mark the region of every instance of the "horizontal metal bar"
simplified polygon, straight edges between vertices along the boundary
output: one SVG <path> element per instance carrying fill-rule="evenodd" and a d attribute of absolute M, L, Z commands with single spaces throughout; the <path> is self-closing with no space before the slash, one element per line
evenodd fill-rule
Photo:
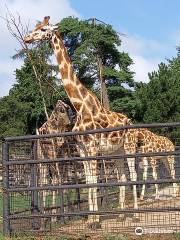
<path fill-rule="evenodd" d="M 144 124 L 139 124 L 120 126 L 112 128 L 98 129 L 85 131 L 73 132 L 67 132 L 54 134 L 36 135 L 31 135 L 12 137 L 6 137 L 4 140 L 8 142 L 24 140 L 32 140 L 44 138 L 59 137 L 63 137 L 79 135 L 85 135 L 89 134 L 100 133 L 109 132 L 126 130 L 130 129 L 149 128 L 159 128 L 164 127 L 162 128 L 171 127 L 180 127 L 180 122 L 177 122 L 173 123 L 162 123 Z"/>
<path fill-rule="evenodd" d="M 15 165 L 34 164 L 47 163 L 64 162 L 87 161 L 96 160 L 98 161 L 103 160 L 122 159 L 126 158 L 143 157 L 163 156 L 178 155 L 180 155 L 180 151 L 169 151 L 165 152 L 158 152 L 142 153 L 130 154 L 126 154 L 110 155 L 98 156 L 76 157 L 65 158 L 49 159 L 28 160 L 11 160 L 3 163 L 6 165 Z"/>
<path fill-rule="evenodd" d="M 87 184 L 78 184 L 62 185 L 58 185 L 52 186 L 54 185 L 48 186 L 43 186 L 19 188 L 12 188 L 4 189 L 5 191 L 12 192 L 26 192 L 36 190 L 40 190 L 38 191 L 45 190 L 49 190 L 68 189 L 74 189 L 99 187 L 103 187 L 122 186 L 128 186 L 137 185 L 150 184 L 154 184 L 173 183 L 180 183 L 180 179 L 161 179 L 157 180 L 151 180 L 141 181 L 143 180 L 137 181 L 118 182 L 99 183 Z"/>
<path fill-rule="evenodd" d="M 118 215 L 124 213 L 140 213 L 155 212 L 153 213 L 160 212 L 171 212 L 180 211 L 180 207 L 167 207 L 165 208 L 145 208 L 133 209 L 135 208 L 129 209 L 122 209 L 98 211 L 89 211 L 71 212 L 64 213 L 50 214 L 52 213 L 46 214 L 33 214 L 28 216 L 26 215 L 11 215 L 10 214 L 9 219 L 18 219 L 22 218 L 26 219 L 30 218 L 34 218 L 38 217 L 39 218 L 43 218 L 59 216 L 63 217 L 70 216 L 78 216 L 97 215 Z"/>

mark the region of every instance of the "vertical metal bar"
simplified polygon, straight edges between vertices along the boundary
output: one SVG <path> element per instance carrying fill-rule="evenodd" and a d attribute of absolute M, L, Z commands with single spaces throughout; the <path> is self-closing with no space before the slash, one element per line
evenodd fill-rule
<path fill-rule="evenodd" d="M 140 160 L 136 155 L 135 158 L 135 170 L 137 174 L 137 181 L 143 180 L 141 179 L 140 178 L 140 171 L 139 160 Z M 137 192 L 137 196 L 140 197 L 141 189 L 142 186 L 138 184 L 139 185 L 136 185 Z M 136 153 L 139 153 L 139 150 L 136 146 Z"/>
<path fill-rule="evenodd" d="M 61 222 L 64 223 L 65 223 L 65 220 L 63 216 L 61 216 L 61 214 L 65 213 L 64 212 L 64 200 L 63 189 L 61 189 L 60 192 L 60 215 L 61 217 L 60 218 Z"/>
<path fill-rule="evenodd" d="M 100 180 L 101 178 L 100 182 L 103 183 L 104 181 L 104 172 L 105 170 L 103 166 L 103 161 L 102 159 L 100 166 Z M 101 198 L 100 199 L 100 204 L 103 208 L 104 204 L 104 187 L 100 187 Z"/>
<path fill-rule="evenodd" d="M 39 212 L 38 205 L 38 192 L 37 190 L 33 190 L 32 192 L 31 190 L 31 214 L 37 214 Z M 31 181 L 30 185 L 33 187 L 37 187 L 37 177 L 38 173 L 37 168 L 37 164 L 31 164 Z M 37 159 L 37 146 L 36 141 L 33 141 L 32 146 L 32 159 Z M 32 220 L 32 229 L 36 230 L 40 228 L 41 227 L 40 224 L 41 221 L 37 221 L 39 220 L 37 218 Z"/>
<path fill-rule="evenodd" d="M 108 188 L 105 188 L 104 186 L 103 191 L 103 197 L 104 195 L 103 200 L 103 205 L 102 205 L 104 209 L 105 209 L 108 203 Z M 106 159 L 102 160 L 103 175 L 103 177 L 104 181 L 102 181 L 107 183 L 108 174 L 107 173 L 107 169 L 105 168 L 107 168 L 105 160 Z"/>
<path fill-rule="evenodd" d="M 7 237 L 10 236 L 11 231 L 10 230 L 10 222 L 9 218 L 10 212 L 10 199 L 8 191 L 9 185 L 9 166 L 5 164 L 9 161 L 9 145 L 7 142 L 3 142 L 2 152 L 3 158 L 3 190 L 4 188 L 3 195 L 3 235 Z"/>
<path fill-rule="evenodd" d="M 77 205 L 77 210 L 80 211 L 80 190 L 78 187 L 76 190 Z M 73 161 L 73 165 L 75 174 L 75 183 L 78 184 L 77 169 L 77 162 L 74 163 Z"/>
<path fill-rule="evenodd" d="M 80 189 L 78 188 L 76 189 L 77 203 L 77 210 L 80 211 Z"/>

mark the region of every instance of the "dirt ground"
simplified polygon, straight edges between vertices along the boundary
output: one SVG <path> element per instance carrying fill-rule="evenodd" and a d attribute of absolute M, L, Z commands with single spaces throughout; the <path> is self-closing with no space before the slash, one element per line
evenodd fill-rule
<path fill-rule="evenodd" d="M 49 236 L 44 237 L 28 238 L 17 238 L 17 239 L 18 240 L 39 240 L 180 240 L 180 234 L 155 234 L 153 235 L 133 236 L 127 235 L 119 235 L 115 236 L 111 235 L 103 237 L 97 236 L 90 236 L 86 235 L 79 237 L 71 237 L 61 236 L 47 237 Z M 12 240 L 16 240 L 16 239 L 12 239 Z M 11 239 L 6 239 L 9 240 Z"/>

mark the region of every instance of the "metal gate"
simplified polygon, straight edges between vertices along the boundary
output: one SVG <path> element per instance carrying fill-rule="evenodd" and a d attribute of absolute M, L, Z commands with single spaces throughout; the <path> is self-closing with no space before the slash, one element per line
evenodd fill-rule
<path fill-rule="evenodd" d="M 108 234 L 130 233 L 139 235 L 153 233 L 172 233 L 180 230 L 180 198 L 179 194 L 180 174 L 180 123 L 170 123 L 166 124 L 149 124 L 120 127 L 109 129 L 100 129 L 83 132 L 72 132 L 56 134 L 26 136 L 5 138 L 3 144 L 3 225 L 4 235 L 31 233 L 35 233 L 75 236 L 86 234 L 100 236 Z M 136 151 L 128 154 L 124 152 L 123 145 L 117 151 L 110 151 L 102 137 L 106 138 L 110 134 L 120 131 L 141 131 L 148 128 L 151 132 L 156 132 L 156 136 L 164 135 L 172 144 L 173 150 L 166 144 L 164 149 L 156 151 L 152 150 L 142 152 L 143 144 L 147 144 L 149 149 L 159 145 L 157 138 L 154 143 L 149 139 L 146 143 L 136 142 Z M 93 155 L 89 152 L 83 155 L 79 155 L 81 149 L 87 150 L 80 140 L 79 136 L 95 137 L 99 142 L 94 145 L 98 150 L 97 154 Z M 88 176 L 84 170 L 91 162 L 96 162 L 96 177 Z M 134 166 L 135 175 L 133 175 L 131 167 L 128 163 L 129 158 Z M 136 185 L 137 199 L 137 207 L 134 207 L 135 198 L 134 191 Z M 173 178 L 173 167 L 175 171 L 175 178 Z M 94 206 L 97 199 L 98 208 Z M 92 200 L 93 206 L 89 207 Z M 133 176 L 137 177 L 133 181 Z"/>

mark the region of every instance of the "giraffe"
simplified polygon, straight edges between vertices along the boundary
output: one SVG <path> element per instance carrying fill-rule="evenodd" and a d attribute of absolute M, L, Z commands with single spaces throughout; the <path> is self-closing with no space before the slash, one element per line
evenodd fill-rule
<path fill-rule="evenodd" d="M 175 151 L 175 147 L 171 140 L 166 137 L 157 135 L 149 130 L 144 128 L 145 129 L 139 129 L 138 132 L 138 139 L 142 144 L 140 148 L 140 152 L 144 153 L 157 152 L 164 152 L 166 151 L 173 152 Z M 155 180 L 157 180 L 157 170 L 156 172 L 157 165 L 157 161 L 161 159 L 164 163 L 172 179 L 175 179 L 175 159 L 173 155 L 169 155 L 167 156 L 162 156 L 144 157 L 142 158 L 144 167 L 143 178 L 144 181 L 148 180 L 147 179 L 148 163 L 148 159 L 152 168 L 154 181 Z M 173 183 L 173 196 L 176 197 L 178 191 L 178 187 L 177 183 Z M 140 198 L 142 200 L 144 199 L 145 189 L 145 183 L 142 187 Z M 159 197 L 159 193 L 158 184 L 155 184 L 156 193 L 154 198 L 158 199 Z"/>
<path fill-rule="evenodd" d="M 51 25 L 46 21 L 51 17 L 45 17 L 44 21 L 40 24 L 30 33 L 24 38 L 25 43 L 29 44 L 36 41 L 46 40 L 50 40 L 58 63 L 64 88 L 69 98 L 77 113 L 77 118 L 72 131 L 81 131 L 97 129 L 102 129 L 131 124 L 131 120 L 124 114 L 110 111 L 103 107 L 97 97 L 80 82 L 73 70 L 73 67 L 66 49 L 63 43 L 63 41 L 58 31 L 58 26 Z M 124 152 L 127 154 L 135 153 L 136 149 L 136 136 L 134 128 L 129 130 L 103 133 L 99 133 L 91 135 L 78 135 L 77 138 L 78 142 L 82 143 L 83 147 L 79 147 L 79 152 L 80 156 L 85 157 L 88 155 L 96 157 L 97 155 L 106 153 L 111 154 L 117 152 Z M 84 160 L 83 162 L 86 179 L 86 183 L 90 184 L 97 183 L 97 160 L 88 161 Z M 97 187 L 89 188 L 88 189 L 88 201 L 89 211 L 98 211 L 97 196 Z M 116 163 L 118 171 L 117 170 L 118 181 L 122 182 L 126 181 L 126 176 L 124 170 L 123 161 L 117 160 Z M 127 158 L 127 161 L 130 172 L 130 177 L 132 181 L 136 181 L 137 177 L 135 169 L 135 158 Z M 87 223 L 89 227 L 100 227 L 100 218 L 98 214 L 96 215 L 89 214 Z M 119 189 L 119 204 L 121 209 L 125 209 L 125 186 L 121 186 Z M 136 185 L 133 185 L 134 207 L 136 210 L 138 207 Z M 134 220 L 138 219 L 137 214 L 134 214 Z"/>
<path fill-rule="evenodd" d="M 52 113 L 49 118 L 41 127 L 37 129 L 37 134 L 49 134 L 61 132 L 70 131 L 72 128 L 72 124 L 70 119 L 68 115 L 68 111 L 70 107 L 62 101 L 60 100 L 59 99 Z M 37 146 L 38 154 L 38 158 L 42 158 L 55 159 L 59 156 L 61 147 L 62 148 L 63 148 L 63 144 L 65 144 L 65 139 L 60 137 L 59 137 L 55 139 L 40 139 L 38 142 L 38 148 Z M 61 170 L 62 166 L 56 163 L 57 164 L 46 165 L 40 164 L 39 170 L 40 178 L 40 184 L 41 186 L 46 185 L 48 181 L 47 176 L 51 174 L 51 180 L 53 185 L 57 184 L 61 184 L 62 178 L 63 178 L 62 173 L 66 172 Z M 44 210 L 47 192 L 43 191 L 42 193 L 41 191 L 41 208 L 43 212 Z M 55 205 L 56 193 L 57 192 L 53 191 L 52 200 L 52 204 L 53 208 Z M 53 209 L 52 213 L 56 213 L 56 209 Z M 56 220 L 52 218 L 52 222 Z"/>

